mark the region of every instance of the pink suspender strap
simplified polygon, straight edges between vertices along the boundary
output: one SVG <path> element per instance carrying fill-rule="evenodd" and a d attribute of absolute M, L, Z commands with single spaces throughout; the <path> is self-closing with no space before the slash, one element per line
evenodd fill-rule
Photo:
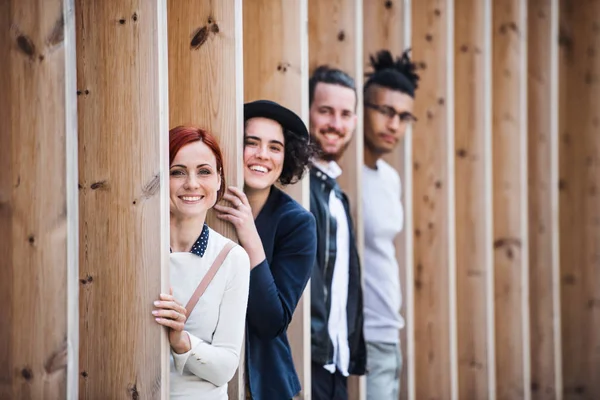
<path fill-rule="evenodd" d="M 185 307 L 188 317 L 207 288 L 218 271 L 223 262 L 226 258 L 231 249 L 235 246 L 235 242 L 229 241 L 224 247 L 218 255 L 204 277 L 201 281 Z"/>

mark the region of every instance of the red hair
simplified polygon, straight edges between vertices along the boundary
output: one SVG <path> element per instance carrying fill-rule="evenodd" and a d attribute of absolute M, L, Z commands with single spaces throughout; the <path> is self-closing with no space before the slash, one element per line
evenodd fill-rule
<path fill-rule="evenodd" d="M 182 147 L 189 144 L 200 140 L 210 148 L 216 159 L 216 164 L 217 170 L 221 178 L 221 184 L 217 196 L 217 203 L 221 200 L 224 194 L 226 183 L 224 172 L 223 159 L 220 147 L 216 139 L 212 134 L 205 130 L 194 126 L 178 126 L 169 130 L 169 165 L 171 165 L 176 155 Z"/>

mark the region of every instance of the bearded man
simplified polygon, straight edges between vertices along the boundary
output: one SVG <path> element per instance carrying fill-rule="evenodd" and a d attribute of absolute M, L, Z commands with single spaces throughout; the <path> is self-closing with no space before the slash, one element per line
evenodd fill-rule
<path fill-rule="evenodd" d="M 315 217 L 317 225 L 317 259 L 311 277 L 312 399 L 317 400 L 344 400 L 348 399 L 347 380 L 348 375 L 364 375 L 366 365 L 366 347 L 363 332 L 363 297 L 361 284 L 360 265 L 348 200 L 335 180 L 343 173 L 338 162 L 349 145 L 357 124 L 356 108 L 357 96 L 354 80 L 343 71 L 322 66 L 315 70 L 309 81 L 310 115 L 309 128 L 312 140 L 319 148 L 318 156 L 313 162 L 310 177 L 310 209 Z"/>

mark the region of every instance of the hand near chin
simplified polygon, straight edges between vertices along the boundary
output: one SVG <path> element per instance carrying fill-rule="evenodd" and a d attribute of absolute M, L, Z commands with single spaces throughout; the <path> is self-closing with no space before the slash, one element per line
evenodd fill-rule
<path fill-rule="evenodd" d="M 252 211 L 247 198 L 243 191 L 235 187 L 229 187 L 222 199 L 229 201 L 234 206 L 215 205 L 214 208 L 218 213 L 217 218 L 230 222 L 235 228 L 240 243 L 249 255 L 252 268 L 265 259 L 264 250 L 254 222 Z"/>

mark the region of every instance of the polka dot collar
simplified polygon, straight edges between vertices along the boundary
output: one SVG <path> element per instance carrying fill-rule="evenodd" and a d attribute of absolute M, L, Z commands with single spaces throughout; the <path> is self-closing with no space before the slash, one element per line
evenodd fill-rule
<path fill-rule="evenodd" d="M 192 247 L 190 252 L 202 258 L 207 248 L 209 236 L 209 230 L 208 226 L 204 223 L 203 229 L 200 235 Z"/>

